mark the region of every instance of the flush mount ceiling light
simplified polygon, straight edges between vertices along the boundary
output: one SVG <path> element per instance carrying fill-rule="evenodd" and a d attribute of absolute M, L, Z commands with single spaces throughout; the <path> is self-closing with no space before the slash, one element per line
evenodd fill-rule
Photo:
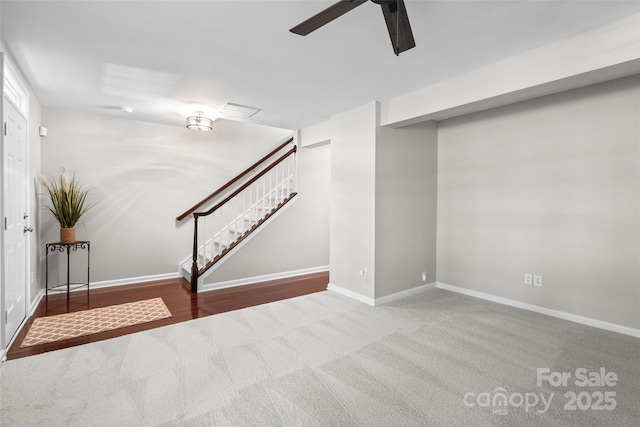
<path fill-rule="evenodd" d="M 187 117 L 186 122 L 186 127 L 190 129 L 201 131 L 208 131 L 212 130 L 212 123 L 213 123 L 212 119 L 203 116 L 204 113 L 201 111 L 196 111 L 196 115 Z"/>

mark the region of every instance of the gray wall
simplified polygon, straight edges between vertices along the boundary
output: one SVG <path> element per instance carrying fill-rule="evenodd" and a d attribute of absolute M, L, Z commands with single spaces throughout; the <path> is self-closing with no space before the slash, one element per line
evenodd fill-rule
<path fill-rule="evenodd" d="M 440 282 L 590 318 L 634 328 L 640 328 L 640 206 L 639 145 L 640 77 L 635 76 L 441 122 L 439 126 L 438 180 L 437 277 Z M 543 275 L 543 288 L 522 285 L 524 272 Z"/>
<path fill-rule="evenodd" d="M 396 129 L 379 127 L 376 146 L 375 233 L 376 254 L 375 259 L 376 270 L 375 297 L 378 298 L 413 288 L 425 283 L 434 282 L 436 277 L 436 251 L 437 134 L 437 123 L 432 121 Z M 422 270 L 429 274 L 426 282 L 422 281 Z"/>
<path fill-rule="evenodd" d="M 41 263 L 41 258 L 42 248 L 40 236 L 36 229 L 40 219 L 40 212 L 38 200 L 39 196 L 39 178 L 41 174 L 41 143 L 42 139 L 39 135 L 39 128 L 41 124 L 41 107 L 39 102 L 30 90 L 29 95 L 29 180 L 28 184 L 29 192 L 29 223 L 34 229 L 34 233 L 29 233 L 30 269 L 27 279 L 30 284 L 29 290 L 30 294 L 29 297 L 32 303 L 38 295 L 40 288 L 40 280 L 42 276 Z"/>
<path fill-rule="evenodd" d="M 347 289 L 369 298 L 375 298 L 375 167 L 377 103 L 373 102 L 331 117 L 331 181 L 330 280 L 331 284 Z M 359 268 L 366 268 L 369 277 L 363 278 L 359 276 Z"/>
<path fill-rule="evenodd" d="M 398 129 L 380 127 L 380 104 L 375 102 L 333 116 L 331 120 L 331 189 L 330 278 L 331 284 L 371 299 L 376 299 L 413 288 L 422 284 L 421 271 L 427 271 L 430 281 L 436 281 L 436 224 L 437 124 L 433 122 L 419 124 Z M 366 269 L 366 277 L 360 277 L 360 268 Z"/>
<path fill-rule="evenodd" d="M 200 133 L 182 128 L 111 117 L 45 108 L 43 112 L 43 124 L 49 128 L 49 136 L 42 142 L 42 170 L 44 174 L 57 174 L 60 165 L 65 165 L 90 190 L 90 200 L 99 200 L 99 204 L 83 218 L 77 228 L 77 238 L 92 241 L 91 282 L 107 281 L 174 273 L 178 272 L 178 263 L 190 255 L 192 244 L 192 225 L 190 219 L 176 227 L 175 217 L 291 136 L 291 131 L 231 121 L 219 121 L 212 132 Z M 284 241 L 296 239 L 310 245 L 317 242 L 318 248 L 307 260 L 304 251 L 300 251 L 294 263 L 304 268 L 326 261 L 328 248 L 326 238 L 318 240 L 309 228 L 283 229 Z M 43 213 L 41 231 L 44 241 L 57 241 L 59 226 L 50 215 Z M 240 279 L 264 270 L 247 268 L 247 263 L 238 263 L 226 269 L 225 278 Z M 289 260 L 273 257 L 268 268 L 277 271 L 295 268 Z M 312 197 L 306 195 L 297 202 L 296 209 L 284 213 L 290 217 L 306 214 L 305 201 Z M 320 262 L 318 253 L 324 253 L 324 259 Z M 305 175 L 302 167 L 299 174 Z M 271 246 L 278 245 L 277 239 Z"/>

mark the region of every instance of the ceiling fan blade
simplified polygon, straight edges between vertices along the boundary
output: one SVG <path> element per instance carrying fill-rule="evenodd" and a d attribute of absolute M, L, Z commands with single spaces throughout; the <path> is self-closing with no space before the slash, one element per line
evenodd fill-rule
<path fill-rule="evenodd" d="M 368 0 L 342 0 L 322 11 L 296 26 L 290 29 L 290 32 L 304 36 L 321 27 L 367 1 Z"/>
<path fill-rule="evenodd" d="M 413 36 L 407 13 L 404 2 L 403 0 L 397 0 L 396 2 L 390 3 L 385 3 L 381 4 L 382 9 L 394 52 L 397 55 L 416 46 Z"/>

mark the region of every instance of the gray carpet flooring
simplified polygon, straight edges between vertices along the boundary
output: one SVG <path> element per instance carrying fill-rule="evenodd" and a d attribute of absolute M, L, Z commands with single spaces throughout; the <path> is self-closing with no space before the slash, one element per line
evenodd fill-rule
<path fill-rule="evenodd" d="M 436 289 L 384 306 L 370 307 L 329 291 L 181 323 L 91 344 L 6 362 L 0 366 L 0 426 L 195 426 L 226 425 L 435 426 L 636 426 L 640 417 L 640 343 L 638 339 Z"/>

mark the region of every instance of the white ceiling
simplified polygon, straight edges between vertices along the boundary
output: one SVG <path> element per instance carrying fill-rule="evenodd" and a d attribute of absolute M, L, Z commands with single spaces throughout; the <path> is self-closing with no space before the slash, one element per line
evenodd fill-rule
<path fill-rule="evenodd" d="M 399 95 L 640 11 L 640 1 L 606 1 L 584 0 L 562 1 L 405 1 L 417 47 L 394 56 L 380 7 L 372 3 L 362 5 L 306 37 L 295 35 L 287 30 L 335 2 L 331 1 L 183 1 L 0 1 L 1 38 L 29 82 L 42 105 L 184 126 L 184 115 L 195 112 L 194 103 L 216 110 L 229 102 L 262 108 L 249 122 L 291 129 L 302 128 L 324 121 L 332 115 L 374 100 L 383 100 Z M 120 106 L 134 107 L 132 114 L 119 111 Z"/>

